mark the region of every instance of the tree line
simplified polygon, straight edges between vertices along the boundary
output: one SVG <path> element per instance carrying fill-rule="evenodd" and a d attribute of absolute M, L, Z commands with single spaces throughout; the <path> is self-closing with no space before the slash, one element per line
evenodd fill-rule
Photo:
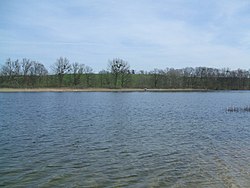
<path fill-rule="evenodd" d="M 216 69 L 218 68 L 198 67 L 194 68 L 190 67 L 178 69 L 173 68 L 159 69 L 155 69 L 151 71 L 136 71 L 130 68 L 129 63 L 122 59 L 116 58 L 108 61 L 107 69 L 102 70 L 98 73 L 94 73 L 92 67 L 77 62 L 71 63 L 67 58 L 59 57 L 51 67 L 52 74 L 50 74 L 47 68 L 41 63 L 25 58 L 21 60 L 15 60 L 7 59 L 5 63 L 1 66 L 0 75 L 0 87 L 26 88 L 47 87 L 63 87 L 86 88 L 155 88 L 178 89 L 210 89 L 217 90 L 230 89 L 241 90 L 250 89 L 250 71 L 241 69 L 231 70 L 228 68 Z"/>

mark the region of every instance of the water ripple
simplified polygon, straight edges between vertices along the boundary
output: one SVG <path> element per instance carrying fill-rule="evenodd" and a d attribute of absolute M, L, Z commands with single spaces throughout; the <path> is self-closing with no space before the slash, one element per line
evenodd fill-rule
<path fill-rule="evenodd" d="M 249 123 L 250 117 L 248 113 L 225 113 L 226 106 L 242 106 L 250 104 L 250 97 L 249 92 L 187 93 L 67 93 L 20 93 L 0 94 L 0 119 L 0 186 L 7 187 L 210 187 L 250 187 L 250 128 Z"/>

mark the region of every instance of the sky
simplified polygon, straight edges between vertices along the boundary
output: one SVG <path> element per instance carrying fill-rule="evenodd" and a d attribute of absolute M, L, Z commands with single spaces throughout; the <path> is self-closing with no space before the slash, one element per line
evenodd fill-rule
<path fill-rule="evenodd" d="M 168 67 L 179 68 L 204 66 L 216 68 L 227 67 L 231 69 L 250 69 L 250 0 L 244 0 L 120 0 L 40 0 L 0 0 L 0 64 L 4 64 L 7 58 L 16 59 L 27 58 L 41 62 L 49 69 L 59 57 L 67 57 L 71 63 L 76 62 L 83 63 L 93 68 L 96 73 L 103 69 L 107 69 L 108 61 L 114 58 L 122 58 L 130 64 L 131 69 L 149 71 L 155 68 L 164 69 Z"/>

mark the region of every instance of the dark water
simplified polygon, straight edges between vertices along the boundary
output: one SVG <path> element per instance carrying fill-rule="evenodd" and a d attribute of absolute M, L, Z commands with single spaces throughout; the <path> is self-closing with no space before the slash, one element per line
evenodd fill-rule
<path fill-rule="evenodd" d="M 200 93 L 100 93 L 96 92 L 90 93 L 68 93 L 53 92 L 49 93 L 0 93 L 0 186 L 15 187 L 143 187 L 250 187 L 250 112 L 226 112 L 226 108 L 232 105 L 243 106 L 250 105 L 250 92 L 222 92 Z"/>

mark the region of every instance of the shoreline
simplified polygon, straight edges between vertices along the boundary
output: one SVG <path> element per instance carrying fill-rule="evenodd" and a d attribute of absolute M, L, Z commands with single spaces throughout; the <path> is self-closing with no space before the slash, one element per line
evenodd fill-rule
<path fill-rule="evenodd" d="M 203 92 L 212 91 L 214 90 L 200 89 L 153 89 L 127 88 L 118 89 L 100 88 L 85 88 L 81 89 L 75 88 L 0 88 L 0 93 L 22 92 Z"/>

